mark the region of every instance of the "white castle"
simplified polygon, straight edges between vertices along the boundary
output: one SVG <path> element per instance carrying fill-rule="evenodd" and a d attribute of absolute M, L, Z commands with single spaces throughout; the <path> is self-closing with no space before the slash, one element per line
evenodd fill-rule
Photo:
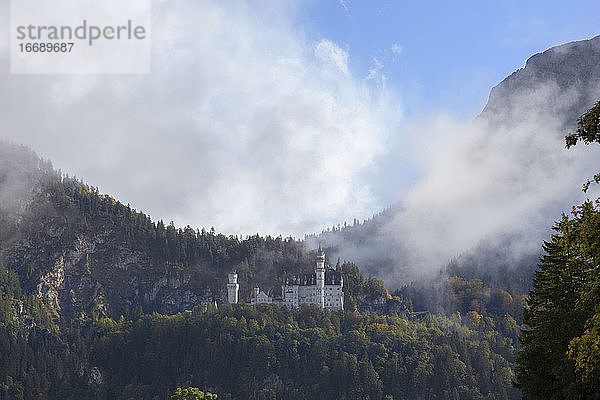
<path fill-rule="evenodd" d="M 257 287 L 254 288 L 251 298 L 251 304 L 272 303 L 291 308 L 296 308 L 304 304 L 314 304 L 323 309 L 338 310 L 342 310 L 344 297 L 343 290 L 343 279 L 341 271 L 338 269 L 334 270 L 325 268 L 325 257 L 324 252 L 320 251 L 316 261 L 315 273 L 294 275 L 287 278 L 282 288 L 283 297 L 275 298 L 266 294 Z M 237 273 L 229 273 L 228 294 L 229 303 L 237 303 L 239 286 L 237 282 Z"/>

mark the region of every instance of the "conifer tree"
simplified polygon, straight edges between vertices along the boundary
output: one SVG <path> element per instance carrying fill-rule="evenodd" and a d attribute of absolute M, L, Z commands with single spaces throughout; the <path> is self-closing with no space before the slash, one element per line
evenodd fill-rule
<path fill-rule="evenodd" d="M 600 399 L 600 306 L 600 213 L 598 209 L 599 201 L 588 201 L 581 205 L 573 207 L 572 219 L 565 215 L 555 228 L 557 232 L 544 246 L 545 253 L 542 257 L 524 313 L 525 328 L 521 337 L 522 349 L 517 360 L 517 386 L 522 390 L 524 399 Z M 579 119 L 577 131 L 566 137 L 567 149 L 581 141 L 586 144 L 600 143 L 600 101 Z M 590 179 L 582 188 L 586 193 L 592 182 Z M 595 174 L 593 181 L 600 182 L 600 174 Z"/>

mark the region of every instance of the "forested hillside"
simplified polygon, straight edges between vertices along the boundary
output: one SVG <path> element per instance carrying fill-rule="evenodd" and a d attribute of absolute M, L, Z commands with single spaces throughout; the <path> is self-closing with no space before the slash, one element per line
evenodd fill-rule
<path fill-rule="evenodd" d="M 527 300 L 528 273 L 506 262 L 502 268 L 485 269 L 486 263 L 495 263 L 492 256 L 461 255 L 436 275 L 389 292 L 382 280 L 364 277 L 354 262 L 337 260 L 344 276 L 346 311 L 333 312 L 306 305 L 296 311 L 271 305 L 223 304 L 226 273 L 236 268 L 243 284 L 242 299 L 255 284 L 276 290 L 287 273 L 311 270 L 315 252 L 304 243 L 291 238 L 251 236 L 244 238 L 156 221 L 79 180 L 64 175 L 23 147 L 1 142 L 0 211 L 0 399 L 169 399 L 178 387 L 199 387 L 226 399 L 307 399 L 321 397 L 335 399 L 519 399 L 522 393 L 528 399 L 598 398 L 598 293 L 599 203 L 587 201 L 557 223 L 556 233 L 543 249 L 544 253 Z M 577 133 L 567 137 L 567 145 L 598 143 L 599 104 L 581 119 Z M 357 223 L 354 230 L 369 227 Z"/>
<path fill-rule="evenodd" d="M 291 238 L 251 236 L 244 238 L 219 234 L 213 230 L 181 228 L 152 219 L 74 178 L 66 177 L 26 148 L 2 142 L 1 211 L 2 289 L 0 393 L 3 399 L 167 398 L 179 387 L 200 387 L 230 399 L 304 399 L 326 393 L 328 398 L 352 399 L 359 398 L 519 398 L 511 384 L 520 316 L 520 297 L 488 287 L 479 280 L 455 279 L 435 293 L 437 304 L 413 311 L 412 301 L 420 301 L 416 290 L 390 294 L 381 280 L 364 277 L 355 263 L 336 260 L 344 274 L 346 311 L 334 313 L 310 307 L 292 311 L 269 306 L 219 305 L 224 295 L 226 273 L 236 268 L 240 275 L 242 300 L 254 284 L 276 289 L 286 273 L 313 269 L 314 252 L 304 243 Z"/>
<path fill-rule="evenodd" d="M 0 190 L 3 200 L 0 207 L 0 247 L 7 267 L 19 272 L 25 289 L 39 294 L 56 313 L 68 321 L 89 319 L 92 314 L 114 317 L 136 311 L 172 313 L 188 309 L 199 303 L 221 301 L 224 297 L 227 272 L 236 269 L 240 275 L 241 299 L 248 301 L 251 288 L 256 285 L 269 289 L 278 289 L 286 273 L 313 270 L 314 253 L 306 245 L 292 238 L 252 236 L 244 238 L 219 234 L 213 229 L 176 228 L 172 223 L 154 222 L 146 215 L 80 181 L 53 170 L 50 163 L 42 161 L 30 149 L 2 142 L 0 146 Z"/>
<path fill-rule="evenodd" d="M 506 313 L 502 318 L 470 312 L 464 315 L 459 312 L 447 317 L 428 315 L 410 321 L 405 315 L 381 316 L 344 311 L 334 313 L 309 306 L 294 311 L 268 304 L 256 307 L 247 305 L 199 306 L 182 314 L 164 316 L 156 313 L 131 319 L 99 318 L 87 328 L 68 328 L 61 332 L 47 319 L 24 327 L 28 310 L 44 307 L 33 299 L 17 314 L 9 303 L 17 302 L 21 291 L 15 273 L 2 269 L 3 306 L 1 310 L 0 399 L 75 399 L 86 398 L 109 399 L 168 399 L 177 387 L 197 386 L 207 389 L 225 399 L 310 399 L 315 397 L 336 399 L 402 399 L 425 398 L 474 399 L 517 399 L 519 394 L 511 385 L 517 326 Z"/>
<path fill-rule="evenodd" d="M 107 373 L 106 384 L 99 388 L 100 398 L 150 397 L 154 393 L 164 393 L 175 385 L 199 385 L 221 394 L 221 398 L 254 399 L 381 399 L 385 398 L 404 399 L 429 398 L 470 399 L 487 398 L 505 399 L 518 397 L 516 390 L 510 387 L 514 349 L 512 342 L 483 322 L 466 317 L 463 324 L 457 315 L 449 318 L 428 316 L 419 321 L 409 321 L 401 317 L 364 316 L 349 312 L 329 313 L 312 306 L 296 311 L 266 305 L 256 308 L 240 305 L 228 306 L 215 311 L 193 312 L 171 317 L 146 316 L 134 324 L 114 323 L 109 326 L 110 332 L 94 346 L 93 360 Z M 135 387 L 127 388 L 129 382 L 138 382 Z"/>

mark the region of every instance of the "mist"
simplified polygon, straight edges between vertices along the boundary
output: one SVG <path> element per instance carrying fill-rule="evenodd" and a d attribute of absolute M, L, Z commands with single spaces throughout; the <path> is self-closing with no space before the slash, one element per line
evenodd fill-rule
<path fill-rule="evenodd" d="M 561 121 L 550 115 L 532 115 L 532 120 L 507 127 L 497 127 L 480 120 L 461 125 L 444 117 L 432 122 L 431 132 L 436 132 L 436 142 L 425 154 L 429 155 L 424 176 L 402 201 L 402 209 L 383 230 L 398 237 L 407 249 L 409 264 L 419 270 L 426 270 L 428 266 L 438 267 L 459 252 L 468 250 L 484 239 L 509 232 L 521 235 L 525 240 L 515 242 L 515 251 L 534 251 L 539 248 L 554 220 L 559 218 L 562 210 L 569 210 L 569 204 L 581 198 L 578 191 L 596 153 L 586 149 L 565 150 Z"/>
<path fill-rule="evenodd" d="M 543 241 L 550 238 L 554 221 L 560 220 L 562 212 L 569 214 L 573 205 L 598 196 L 597 187 L 585 194 L 581 192 L 582 184 L 596 171 L 599 152 L 595 147 L 577 146 L 569 150 L 565 148 L 564 136 L 575 129 L 577 117 L 593 104 L 600 91 L 591 86 L 587 91 L 566 90 L 553 80 L 545 80 L 523 90 L 513 92 L 508 100 L 491 97 L 490 104 L 494 109 L 468 121 L 462 121 L 445 112 L 418 122 L 407 121 L 403 126 L 414 155 L 411 162 L 419 172 L 418 181 L 402 195 L 391 209 L 363 225 L 310 238 L 313 243 L 319 242 L 334 249 L 333 257 L 355 261 L 370 274 L 384 278 L 392 288 L 441 273 L 448 264 L 457 257 L 473 255 L 486 263 L 478 267 L 485 271 L 508 265 L 520 266 L 521 260 L 534 261 L 542 250 Z M 483 257 L 480 252 L 503 254 L 500 258 Z"/>
<path fill-rule="evenodd" d="M 26 147 L 6 142 L 0 139 L 0 217 L 8 219 L 8 221 L 15 222 L 27 213 L 28 207 L 36 192 L 41 172 L 50 167 L 49 165 L 39 159 L 33 151 Z M 31 173 L 35 171 L 40 173 Z"/>

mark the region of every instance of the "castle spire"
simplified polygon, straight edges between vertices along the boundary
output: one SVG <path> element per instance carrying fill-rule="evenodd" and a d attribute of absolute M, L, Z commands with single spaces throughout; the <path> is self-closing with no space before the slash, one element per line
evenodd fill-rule
<path fill-rule="evenodd" d="M 324 288 L 325 284 L 325 255 L 320 246 L 319 248 L 319 253 L 317 256 L 315 272 L 316 278 L 316 285 L 317 305 L 321 308 L 325 308 L 325 302 L 324 298 L 325 292 Z"/>
<path fill-rule="evenodd" d="M 238 303 L 239 299 L 239 291 L 238 276 L 237 271 L 234 270 L 233 272 L 228 274 L 228 282 L 227 286 L 228 292 L 228 303 L 233 304 Z"/>

